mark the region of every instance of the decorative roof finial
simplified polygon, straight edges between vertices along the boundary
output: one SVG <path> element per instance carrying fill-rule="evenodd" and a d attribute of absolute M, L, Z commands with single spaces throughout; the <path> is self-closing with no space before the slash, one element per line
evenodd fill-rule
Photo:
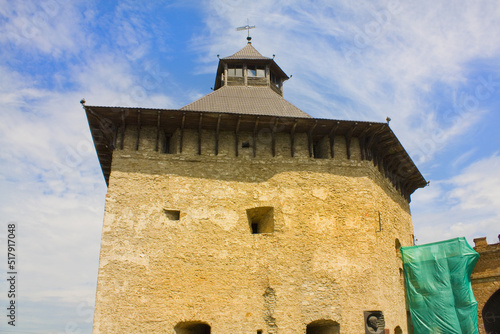
<path fill-rule="evenodd" d="M 255 28 L 255 24 L 254 26 L 250 26 L 247 22 L 247 25 L 236 28 L 237 31 L 247 30 L 248 31 L 248 35 L 247 39 L 248 43 L 252 43 L 251 42 L 252 37 L 250 37 L 249 30 Z M 248 18 L 247 21 L 248 23 Z"/>

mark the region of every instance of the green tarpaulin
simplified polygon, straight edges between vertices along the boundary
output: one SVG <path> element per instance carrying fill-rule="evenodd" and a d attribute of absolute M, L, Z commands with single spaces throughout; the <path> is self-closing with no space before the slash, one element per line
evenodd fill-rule
<path fill-rule="evenodd" d="M 406 286 L 406 291 L 415 334 L 473 334 L 478 333 L 477 304 L 472 291 L 470 280 L 470 276 L 479 256 L 463 237 L 444 241 L 422 245 L 401 248 Z"/>

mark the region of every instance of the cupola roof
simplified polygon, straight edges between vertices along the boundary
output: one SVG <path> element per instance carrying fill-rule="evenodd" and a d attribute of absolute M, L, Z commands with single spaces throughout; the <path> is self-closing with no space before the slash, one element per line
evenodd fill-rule
<path fill-rule="evenodd" d="M 283 98 L 283 82 L 290 79 L 275 62 L 273 58 L 265 57 L 254 48 L 249 37 L 248 42 L 241 50 L 227 57 L 220 58 L 216 76 L 214 91 L 181 108 L 181 110 L 254 115 L 263 115 L 285 117 L 311 118 L 312 117 Z"/>
<path fill-rule="evenodd" d="M 283 95 L 282 88 L 282 83 L 290 78 L 287 75 L 278 65 L 273 58 L 266 57 L 261 54 L 255 49 L 250 41 L 249 41 L 242 49 L 230 56 L 222 58 L 220 58 L 215 81 L 214 90 L 216 90 L 228 84 L 231 79 L 226 70 L 230 68 L 241 66 L 242 70 L 241 74 L 246 79 L 239 83 L 246 86 L 248 85 L 252 85 L 246 78 L 247 72 L 245 72 L 245 68 L 258 67 L 266 68 L 266 72 L 265 75 L 268 80 L 266 85 L 273 89 L 273 83 L 277 89 L 275 89 L 276 93 Z M 237 81 L 233 81 L 235 84 Z"/>
<path fill-rule="evenodd" d="M 247 45 L 237 52 L 230 56 L 222 58 L 222 60 L 241 60 L 256 59 L 268 60 L 272 59 L 261 55 L 252 45 L 251 42 L 248 42 Z"/>

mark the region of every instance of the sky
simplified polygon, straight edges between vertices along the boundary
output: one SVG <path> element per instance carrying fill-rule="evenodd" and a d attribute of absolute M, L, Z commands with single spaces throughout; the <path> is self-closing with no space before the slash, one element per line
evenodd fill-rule
<path fill-rule="evenodd" d="M 457 1 L 363 0 L 306 0 L 120 1 L 72 0 L 12 1 L 0 0 L 0 211 L 0 320 L 0 333 L 91 333 L 106 185 L 96 155 L 85 114 L 79 102 L 83 97 L 91 105 L 179 108 L 210 92 L 214 84 L 218 58 L 235 53 L 246 45 L 246 32 L 234 28 L 248 24 L 257 26 L 251 32 L 253 46 L 263 55 L 272 57 L 291 78 L 284 84 L 284 98 L 312 116 L 319 118 L 383 122 L 390 116 L 390 126 L 430 185 L 415 192 L 410 200 L 417 245 L 457 237 L 466 237 L 471 246 L 475 237 L 487 237 L 488 243 L 497 243 L 500 230 L 500 110 L 500 8 L 496 0 Z M 17 287 L 16 327 L 7 324 L 7 246 L 8 224 L 15 224 Z"/>

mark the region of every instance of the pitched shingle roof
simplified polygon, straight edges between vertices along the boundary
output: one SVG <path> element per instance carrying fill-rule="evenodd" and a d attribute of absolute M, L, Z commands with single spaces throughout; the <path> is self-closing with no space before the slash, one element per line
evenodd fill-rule
<path fill-rule="evenodd" d="M 270 58 L 262 56 L 252 45 L 253 44 L 249 43 L 246 46 L 239 51 L 232 55 L 221 59 L 224 59 L 222 60 L 239 59 L 262 59 L 269 60 Z"/>
<path fill-rule="evenodd" d="M 278 94 L 268 87 L 236 86 L 224 86 L 211 93 L 181 108 L 183 110 L 217 112 L 257 115 L 282 116 L 291 117 L 310 118 L 311 116 L 297 108 Z"/>

